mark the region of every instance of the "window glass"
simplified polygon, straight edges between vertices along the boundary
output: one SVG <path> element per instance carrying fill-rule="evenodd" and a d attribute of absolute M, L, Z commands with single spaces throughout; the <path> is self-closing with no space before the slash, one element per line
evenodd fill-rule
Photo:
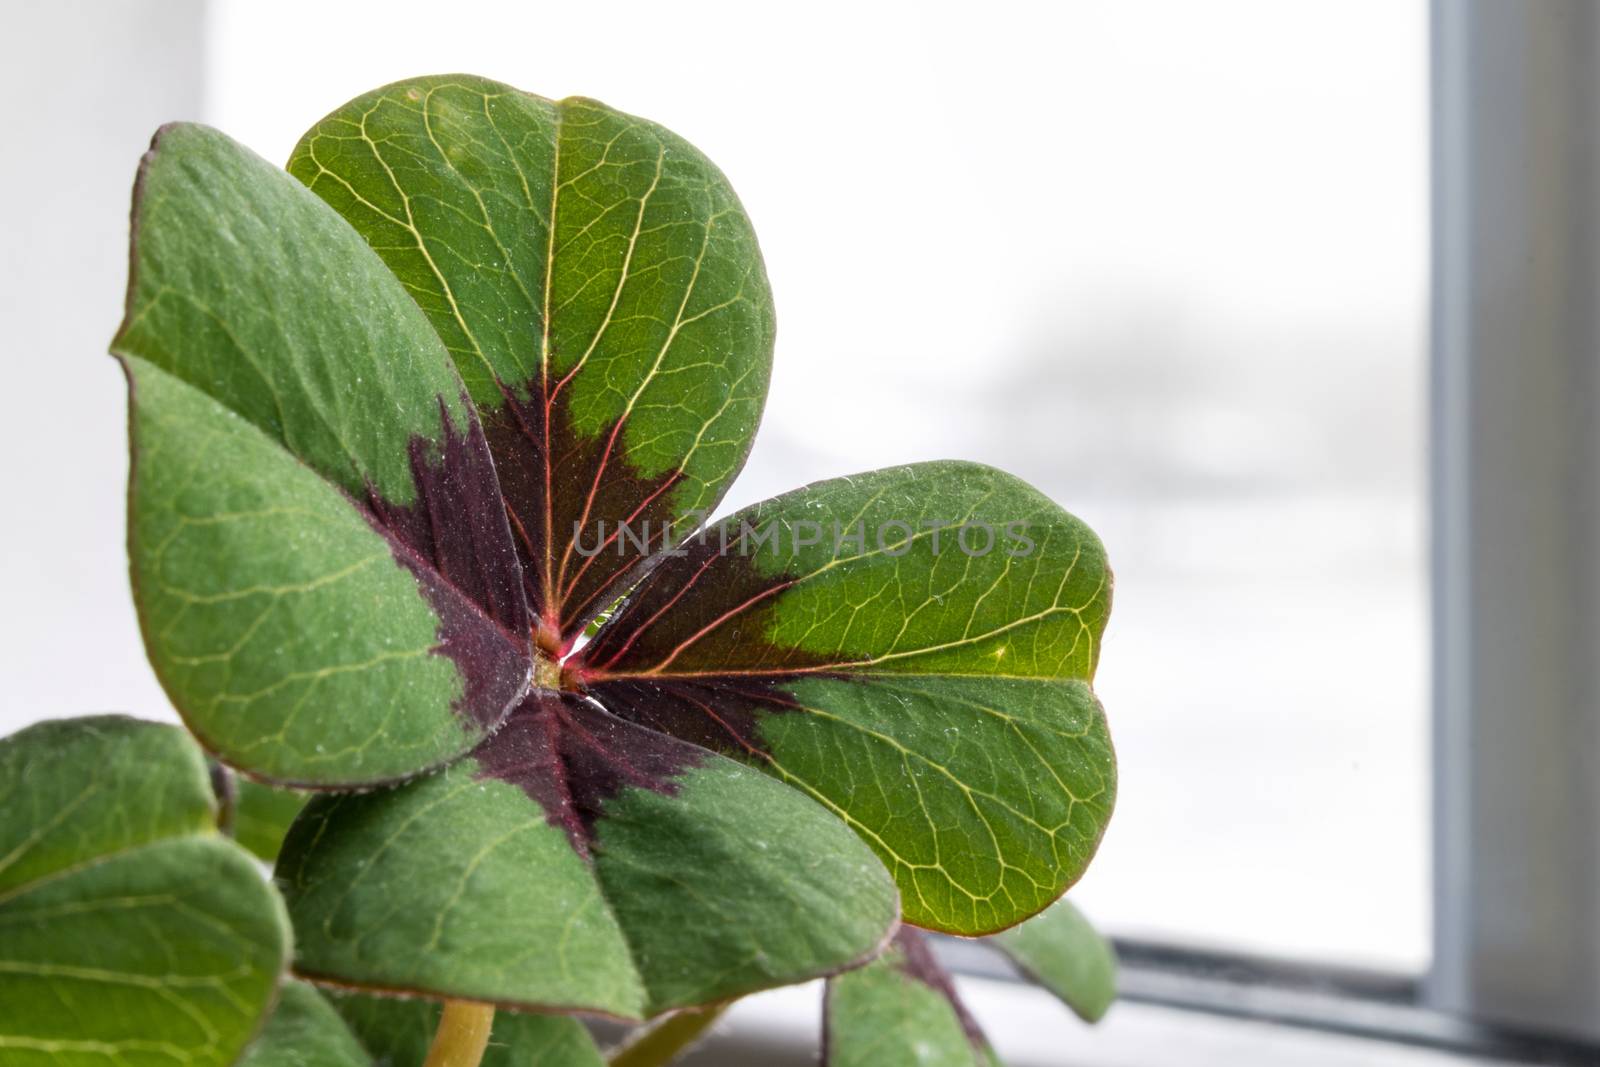
<path fill-rule="evenodd" d="M 725 4 L 215 3 L 209 52 L 209 120 L 281 161 L 304 126 L 352 94 L 399 77 L 448 68 L 480 72 L 546 95 L 586 94 L 664 122 L 700 145 L 734 179 L 761 234 L 779 307 L 779 353 L 766 420 L 734 505 L 823 477 L 936 456 L 978 458 L 1021 474 L 1094 525 L 1108 543 L 1119 584 L 1099 682 L 1122 758 L 1121 798 L 1099 861 L 1076 893 L 1100 921 L 1120 931 L 1272 952 L 1417 967 L 1426 958 L 1426 690 L 1420 469 L 1425 275 L 1425 19 L 1421 3 L 1134 2 L 778 5 Z"/>

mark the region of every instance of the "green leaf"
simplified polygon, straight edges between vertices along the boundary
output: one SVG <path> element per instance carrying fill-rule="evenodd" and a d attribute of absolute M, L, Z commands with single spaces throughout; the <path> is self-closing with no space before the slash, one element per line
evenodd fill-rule
<path fill-rule="evenodd" d="M 186 723 L 212 752 L 255 775 L 290 784 L 357 786 L 408 776 L 468 750 L 496 726 L 527 685 L 531 669 L 521 577 L 484 436 L 445 350 L 405 290 L 343 220 L 291 178 L 213 130 L 180 124 L 158 133 L 136 184 L 128 314 L 112 345 L 130 377 L 132 448 L 129 534 L 135 597 L 152 664 Z"/>
<path fill-rule="evenodd" d="M 829 979 L 825 998 L 824 1067 L 999 1067 L 999 1062 L 979 1028 L 957 996 L 952 981 L 932 955 L 923 936 L 907 928 L 901 931 L 879 959 L 860 969 Z"/>
<path fill-rule="evenodd" d="M 290 981 L 284 985 L 280 999 L 264 1031 L 239 1062 L 239 1067 L 371 1067 L 372 1059 L 340 1016 L 315 988 L 304 982 Z"/>
<path fill-rule="evenodd" d="M 624 722 L 571 695 L 535 694 L 479 751 L 445 771 L 384 792 L 315 798 L 291 830 L 278 865 L 278 878 L 297 931 L 297 970 L 309 977 L 382 990 L 487 1001 L 529 1009 L 590 1010 L 633 1019 L 831 973 L 875 954 L 897 917 L 893 885 L 870 851 L 840 823 L 807 798 L 729 759 Z"/>
<path fill-rule="evenodd" d="M 380 997 L 341 991 L 329 991 L 330 1001 L 383 1067 L 422 1067 L 438 1024 L 441 1008 L 437 1002 L 413 998 Z M 563 1016 L 528 1014 L 499 1011 L 495 1016 L 490 1042 L 481 1067 L 603 1067 L 604 1061 L 587 1029 L 575 1019 Z"/>
<path fill-rule="evenodd" d="M 766 393 L 774 331 L 770 293 L 752 228 L 725 177 L 691 145 L 658 125 L 583 99 L 546 100 L 485 79 L 454 75 L 406 80 L 363 95 L 316 124 L 296 148 L 288 169 L 349 220 L 400 278 L 449 349 L 483 420 L 519 537 L 532 605 L 547 647 L 570 647 L 587 619 L 609 604 L 634 566 L 715 506 L 745 460 Z M 617 523 L 626 518 L 648 547 L 617 536 Z M 579 552 L 575 530 L 588 548 L 604 544 L 603 553 Z"/>
<path fill-rule="evenodd" d="M 401 82 L 346 104 L 305 136 L 286 176 L 213 131 L 181 125 L 159 135 L 137 187 L 128 317 L 114 344 L 131 380 L 133 456 L 130 539 L 136 597 L 153 664 L 191 728 L 224 761 L 270 783 L 321 788 L 403 787 L 312 801 L 286 840 L 278 874 L 302 934 L 298 962 L 310 975 L 376 989 L 639 1017 L 835 971 L 872 955 L 896 920 L 896 884 L 911 922 L 968 934 L 999 930 L 1046 908 L 1088 864 L 1110 812 L 1116 781 L 1104 716 L 1090 686 L 1111 588 L 1102 548 L 1086 527 L 1016 479 L 972 464 L 937 463 L 823 483 L 746 511 L 680 552 L 667 546 L 720 497 L 745 458 L 769 377 L 771 301 L 751 228 L 723 176 L 669 131 L 587 100 L 547 101 L 477 78 L 454 76 Z M 622 604 L 574 657 L 557 663 L 619 597 Z"/>
<path fill-rule="evenodd" d="M 126 1064 L 130 1067 L 231 1064 L 258 1028 L 270 1005 L 288 954 L 288 926 L 281 904 L 246 853 L 217 834 L 215 800 L 204 757 L 180 730 L 115 716 L 40 723 L 0 742 L 0 963 L 0 1058 L 10 1067 Z"/>
<path fill-rule="evenodd" d="M 271 787 L 245 778 L 236 778 L 232 833 L 237 842 L 268 864 L 276 859 L 289 828 L 307 802 L 307 794 L 301 791 Z"/>
<path fill-rule="evenodd" d="M 659 565 L 568 667 L 612 713 L 746 760 L 821 801 L 858 831 L 895 875 L 909 923 L 965 934 L 983 934 L 1017 923 L 1051 904 L 1086 868 L 1111 813 L 1115 787 L 1114 759 L 1103 713 L 1089 686 L 1110 601 L 1111 578 L 1101 545 L 1088 528 L 1011 475 L 972 464 L 941 461 L 819 483 L 740 512 Z"/>
<path fill-rule="evenodd" d="M 1064 898 L 1041 914 L 1016 927 L 993 936 L 992 943 L 1005 952 L 1027 974 L 1062 999 L 1079 1017 L 1094 1023 L 1103 1017 L 1116 996 L 1117 959 L 1111 944 L 1100 935 L 1077 908 Z"/>

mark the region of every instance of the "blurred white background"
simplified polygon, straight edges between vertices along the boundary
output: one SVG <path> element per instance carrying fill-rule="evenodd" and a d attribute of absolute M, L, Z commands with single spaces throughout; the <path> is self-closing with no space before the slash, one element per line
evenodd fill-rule
<path fill-rule="evenodd" d="M 1120 803 L 1101 855 L 1074 898 L 1112 930 L 1264 952 L 1419 969 L 1427 957 L 1426 663 L 1421 464 L 1426 215 L 1425 10 L 1419 0 L 1254 0 L 764 6 L 745 3 L 211 2 L 201 27 L 192 3 L 94 4 L 16 4 L 0 51 L 13 124 L 0 185 L 6 251 L 0 290 L 10 342 L 5 420 L 1 732 L 43 717 L 117 708 L 156 718 L 172 714 L 144 665 L 127 593 L 121 507 L 125 461 L 121 379 L 102 352 L 120 314 L 128 188 L 144 140 L 160 120 L 200 117 L 280 162 L 305 126 L 346 98 L 400 76 L 468 69 L 550 97 L 581 93 L 659 120 L 694 141 L 728 172 L 758 226 L 779 307 L 778 357 L 766 419 L 733 507 L 814 479 L 936 456 L 980 459 L 1023 475 L 1091 523 L 1108 543 L 1119 584 L 1099 681 L 1121 757 Z"/>

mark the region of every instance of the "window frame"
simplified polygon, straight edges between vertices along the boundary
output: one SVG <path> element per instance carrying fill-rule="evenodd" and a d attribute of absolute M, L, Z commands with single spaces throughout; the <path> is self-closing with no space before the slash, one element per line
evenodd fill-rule
<path fill-rule="evenodd" d="M 1156 940 L 1113 938 L 1120 961 L 1119 1001 L 1185 1012 L 1369 1040 L 1407 1048 L 1430 1050 L 1508 1064 L 1537 1064 L 1549 1067 L 1590 1067 L 1600 1061 L 1600 1044 L 1532 1029 L 1474 1020 L 1433 1006 L 1426 992 L 1429 979 L 1384 971 L 1181 946 Z M 1018 972 L 998 955 L 972 942 L 943 936 L 935 943 L 939 957 L 951 970 L 964 977 L 1023 981 Z M 1254 1028 L 1241 1028 L 1237 1041 L 1241 1056 L 1250 1053 Z M 1185 1062 L 1182 1051 L 1175 1051 L 1173 1062 Z"/>
<path fill-rule="evenodd" d="M 1600 1039 L 1600 729 L 1600 685 L 1594 667 L 1600 584 L 1593 562 L 1600 543 L 1600 486 L 1593 477 L 1600 439 L 1592 413 L 1600 399 L 1600 315 L 1595 300 L 1600 271 L 1600 70 L 1600 11 L 1584 0 L 1432 0 L 1432 226 L 1431 455 L 1434 785 L 1434 962 L 1421 991 L 1426 1005 L 1467 1018 Z"/>

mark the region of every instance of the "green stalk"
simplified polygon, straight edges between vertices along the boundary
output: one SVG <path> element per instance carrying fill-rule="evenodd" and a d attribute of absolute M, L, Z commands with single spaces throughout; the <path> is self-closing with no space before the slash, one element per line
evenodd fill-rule
<path fill-rule="evenodd" d="M 700 1009 L 690 1009 L 678 1012 L 643 1030 L 612 1054 L 609 1061 L 610 1067 L 664 1067 L 685 1051 L 717 1021 L 730 1005 L 729 1002 Z"/>
<path fill-rule="evenodd" d="M 445 1001 L 439 1025 L 425 1063 L 424 1067 L 479 1067 L 490 1036 L 495 1010 L 492 1005 L 466 1001 Z"/>

